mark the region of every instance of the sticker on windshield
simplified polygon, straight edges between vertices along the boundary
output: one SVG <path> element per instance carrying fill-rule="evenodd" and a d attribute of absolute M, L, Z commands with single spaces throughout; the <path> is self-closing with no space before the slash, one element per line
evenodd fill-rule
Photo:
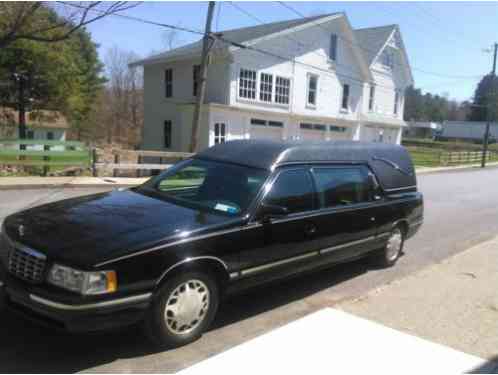
<path fill-rule="evenodd" d="M 223 211 L 229 213 L 234 214 L 238 213 L 239 210 L 235 207 L 220 203 L 217 203 L 215 207 L 213 207 L 217 210 Z"/>

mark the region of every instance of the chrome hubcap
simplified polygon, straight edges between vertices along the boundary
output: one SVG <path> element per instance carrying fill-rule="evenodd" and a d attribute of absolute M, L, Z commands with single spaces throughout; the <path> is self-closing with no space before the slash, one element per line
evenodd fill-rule
<path fill-rule="evenodd" d="M 209 291 L 205 284 L 199 280 L 190 280 L 181 284 L 172 292 L 167 301 L 165 307 L 164 316 L 167 328 L 174 334 L 187 334 L 196 328 L 204 319 L 208 310 L 209 304 Z"/>
<path fill-rule="evenodd" d="M 388 240 L 386 251 L 386 256 L 389 261 L 395 260 L 398 257 L 401 250 L 402 242 L 402 234 L 400 229 L 396 228 L 392 233 L 389 239 Z"/>

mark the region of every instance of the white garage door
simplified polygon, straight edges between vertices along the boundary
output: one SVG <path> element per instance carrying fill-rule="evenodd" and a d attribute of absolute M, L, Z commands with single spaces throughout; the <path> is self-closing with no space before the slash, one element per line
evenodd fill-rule
<path fill-rule="evenodd" d="M 309 130 L 301 129 L 301 139 L 304 140 L 325 140 L 326 138 L 326 133 L 325 131 L 315 130 Z"/>
<path fill-rule="evenodd" d="M 325 140 L 326 138 L 326 127 L 325 125 L 317 124 L 301 123 L 300 126 L 300 139 L 303 140 Z"/>
<path fill-rule="evenodd" d="M 348 128 L 340 126 L 330 125 L 329 128 L 329 136 L 330 140 L 347 140 L 351 139 Z"/>
<path fill-rule="evenodd" d="M 250 138 L 255 139 L 262 139 L 283 140 L 283 123 L 276 121 L 269 121 L 257 119 L 251 119 Z"/>

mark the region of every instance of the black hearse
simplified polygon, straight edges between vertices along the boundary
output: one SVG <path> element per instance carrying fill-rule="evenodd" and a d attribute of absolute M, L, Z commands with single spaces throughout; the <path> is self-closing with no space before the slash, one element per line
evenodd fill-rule
<path fill-rule="evenodd" d="M 177 164 L 138 187 L 65 200 L 26 210 L 7 217 L 3 224 L 0 248 L 0 290 L 7 308 L 48 325 L 73 331 L 91 331 L 142 322 L 153 339 L 162 345 L 175 346 L 192 341 L 201 335 L 213 320 L 221 297 L 229 293 L 319 267 L 370 255 L 386 266 L 392 266 L 400 255 L 404 242 L 418 230 L 423 220 L 423 198 L 417 190 L 415 173 L 410 157 L 402 146 L 344 141 L 315 143 L 245 140 L 219 144 Z"/>

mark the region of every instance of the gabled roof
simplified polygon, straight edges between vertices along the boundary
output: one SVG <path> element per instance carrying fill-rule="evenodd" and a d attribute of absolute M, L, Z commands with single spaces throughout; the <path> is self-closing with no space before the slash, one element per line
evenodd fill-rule
<path fill-rule="evenodd" d="M 321 15 L 284 21 L 276 22 L 260 25 L 248 27 L 227 30 L 218 32 L 226 39 L 239 44 L 244 43 L 286 30 L 301 26 L 331 16 L 343 14 L 344 13 L 330 13 Z M 202 50 L 202 39 L 200 40 L 172 50 L 155 55 L 139 61 L 134 62 L 130 65 L 145 65 L 180 57 L 194 55 L 200 55 Z"/>
<path fill-rule="evenodd" d="M 394 25 L 389 25 L 369 28 L 355 29 L 354 33 L 359 45 L 369 67 L 373 62 L 375 58 L 384 46 L 393 32 L 398 26 L 393 24 Z"/>

